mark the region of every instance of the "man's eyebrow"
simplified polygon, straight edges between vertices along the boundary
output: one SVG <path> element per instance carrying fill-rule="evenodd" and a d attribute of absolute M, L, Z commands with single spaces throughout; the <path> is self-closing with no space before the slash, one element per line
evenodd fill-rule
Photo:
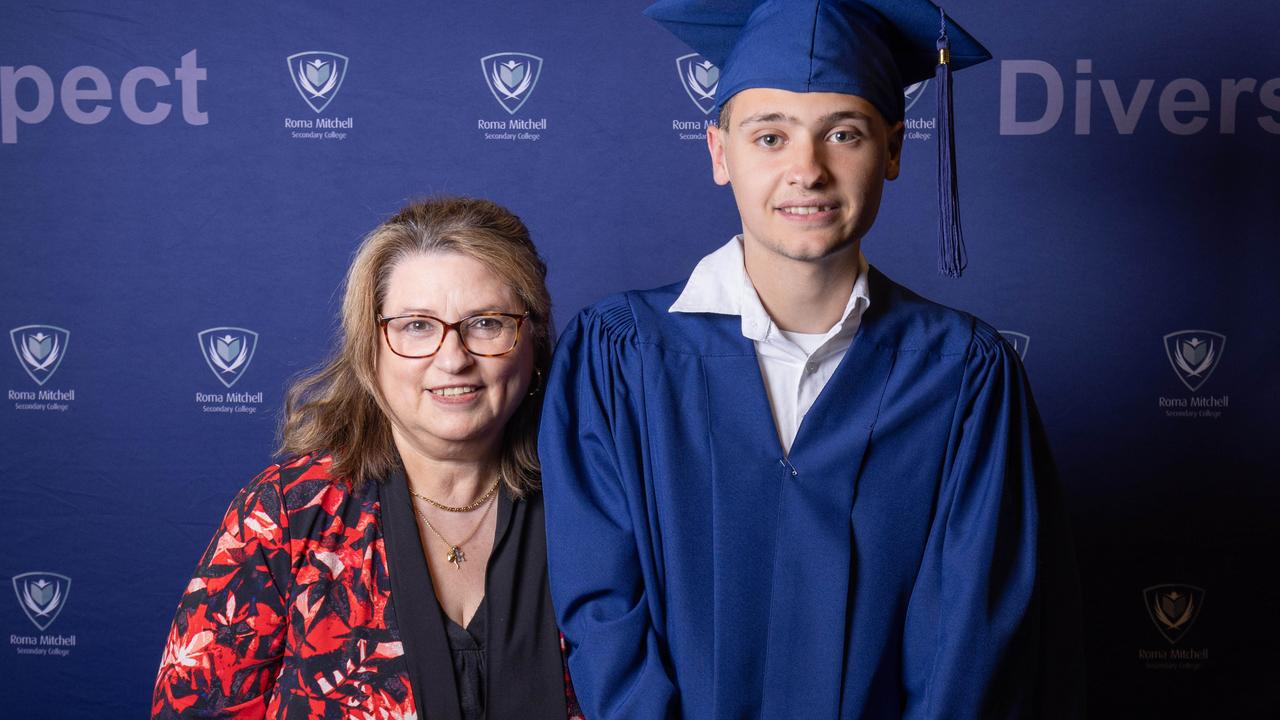
<path fill-rule="evenodd" d="M 771 112 L 758 113 L 747 117 L 738 123 L 739 127 L 743 127 L 754 124 L 763 124 L 784 123 L 794 125 L 802 124 L 798 118 L 777 111 Z M 823 125 L 829 125 L 842 121 L 851 120 L 870 121 L 870 116 L 865 113 L 854 110 L 843 110 L 831 113 L 820 118 L 819 123 Z"/>
<path fill-rule="evenodd" d="M 821 119 L 821 123 L 825 125 L 831 124 L 843 120 L 855 120 L 870 121 L 870 116 L 865 113 L 853 110 L 845 110 L 831 113 L 825 116 Z"/>
<path fill-rule="evenodd" d="M 764 113 L 759 113 L 746 117 L 738 123 L 740 128 L 753 124 L 780 123 L 799 124 L 799 120 L 793 116 L 789 116 L 779 112 L 768 112 Z"/>

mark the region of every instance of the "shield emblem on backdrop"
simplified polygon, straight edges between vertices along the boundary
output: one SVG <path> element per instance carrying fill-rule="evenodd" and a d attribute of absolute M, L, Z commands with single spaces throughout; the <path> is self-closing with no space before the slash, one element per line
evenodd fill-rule
<path fill-rule="evenodd" d="M 904 100 L 905 104 L 904 111 L 908 111 L 920 100 L 929 84 L 928 79 L 909 85 L 904 92 Z"/>
<path fill-rule="evenodd" d="M 1181 640 L 1199 615 L 1204 601 L 1205 591 L 1200 587 L 1178 584 L 1163 584 L 1146 588 L 1143 592 L 1146 608 L 1153 623 L 1164 638 L 1171 644 L 1175 644 Z"/>
<path fill-rule="evenodd" d="M 317 114 L 323 111 L 336 95 L 340 88 L 345 77 L 348 65 L 348 57 L 339 54 L 325 51 L 307 51 L 289 56 L 287 60 L 291 77 L 296 88 L 305 101 Z"/>
<path fill-rule="evenodd" d="M 1027 352 L 1029 347 L 1030 337 L 1026 334 L 1014 331 L 1000 330 L 999 332 L 1013 347 L 1023 361 L 1025 361 Z"/>
<path fill-rule="evenodd" d="M 69 577 L 57 573 L 43 572 L 28 572 L 13 577 L 12 581 L 18 603 L 28 618 L 39 630 L 43 631 L 51 625 L 67 602 L 71 581 Z"/>
<path fill-rule="evenodd" d="M 256 347 L 258 336 L 256 332 L 242 328 L 230 327 L 217 327 L 198 332 L 198 339 L 202 353 L 210 369 L 225 387 L 230 388 L 241 378 L 251 362 Z"/>
<path fill-rule="evenodd" d="M 12 345 L 22 367 L 33 381 L 42 386 L 56 371 L 65 355 L 69 341 L 69 331 L 55 326 L 41 325 L 27 325 L 10 330 Z"/>
<path fill-rule="evenodd" d="M 683 87 L 690 98 L 703 114 L 710 114 L 716 106 L 716 93 L 720 79 L 720 69 L 700 55 L 695 53 L 681 56 L 676 59 L 678 73 Z"/>
<path fill-rule="evenodd" d="M 1219 333 L 1205 330 L 1183 330 L 1164 335 L 1164 344 L 1167 356 L 1175 373 L 1188 389 L 1195 392 L 1200 388 L 1213 372 L 1220 360 L 1225 348 L 1225 336 Z"/>
<path fill-rule="evenodd" d="M 543 61 L 540 57 L 526 53 L 514 52 L 490 54 L 481 59 L 482 68 L 486 82 L 493 96 L 509 114 L 515 114 L 530 97 L 538 81 Z"/>

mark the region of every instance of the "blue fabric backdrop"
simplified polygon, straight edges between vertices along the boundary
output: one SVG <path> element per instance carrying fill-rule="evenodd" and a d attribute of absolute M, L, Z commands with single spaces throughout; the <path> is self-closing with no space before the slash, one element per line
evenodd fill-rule
<path fill-rule="evenodd" d="M 558 319 L 615 290 L 672 283 L 738 229 L 730 191 L 712 184 L 702 137 L 715 76 L 662 28 L 640 16 L 643 0 L 482 3 L 165 3 L 59 1 L 6 4 L 0 24 L 0 321 L 12 344 L 1 363 L 2 576 L 13 580 L 0 603 L 5 714 L 18 717 L 142 716 L 178 595 L 234 492 L 268 461 L 284 383 L 330 350 L 340 280 L 358 239 L 411 197 L 434 193 L 484 195 L 509 206 L 526 220 L 549 264 Z M 971 267 L 960 282 L 935 276 L 935 103 L 931 84 L 911 96 L 903 176 L 892 184 L 864 251 L 881 270 L 925 295 L 984 317 L 1020 343 L 1058 458 L 1080 549 L 1093 712 L 1098 717 L 1243 717 L 1275 713 L 1277 698 L 1277 428 L 1280 283 L 1280 57 L 1274 47 L 1280 12 L 1273 0 L 1020 3 L 956 0 L 947 10 L 986 43 L 997 59 L 956 77 L 961 190 Z"/>

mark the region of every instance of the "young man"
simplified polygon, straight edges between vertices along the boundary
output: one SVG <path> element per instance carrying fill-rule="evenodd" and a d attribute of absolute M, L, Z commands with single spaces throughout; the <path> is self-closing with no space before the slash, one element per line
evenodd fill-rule
<path fill-rule="evenodd" d="M 732 185 L 743 233 L 701 261 L 685 284 L 616 296 L 584 311 L 562 334 L 548 386 L 541 445 L 552 591 L 578 695 L 587 718 L 983 718 L 1076 716 L 1081 707 L 1077 592 L 1048 449 L 1017 354 L 987 324 L 911 294 L 866 263 L 859 244 L 874 222 L 885 181 L 897 176 L 903 137 L 901 89 L 937 63 L 938 9 L 926 0 L 806 0 L 705 4 L 668 0 L 648 11 L 723 69 L 721 128 L 708 131 L 715 182 Z M 955 65 L 986 59 L 985 49 L 954 24 L 946 25 Z"/>

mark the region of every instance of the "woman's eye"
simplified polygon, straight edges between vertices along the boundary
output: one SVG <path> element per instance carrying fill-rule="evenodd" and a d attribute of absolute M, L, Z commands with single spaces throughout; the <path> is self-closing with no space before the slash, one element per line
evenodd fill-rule
<path fill-rule="evenodd" d="M 502 325 L 498 319 L 489 317 L 475 318 L 469 325 L 473 328 L 483 330 L 496 329 Z"/>
<path fill-rule="evenodd" d="M 408 333 L 418 335 L 429 334 L 435 332 L 435 324 L 429 321 L 423 320 L 408 320 L 402 327 L 402 331 Z"/>

